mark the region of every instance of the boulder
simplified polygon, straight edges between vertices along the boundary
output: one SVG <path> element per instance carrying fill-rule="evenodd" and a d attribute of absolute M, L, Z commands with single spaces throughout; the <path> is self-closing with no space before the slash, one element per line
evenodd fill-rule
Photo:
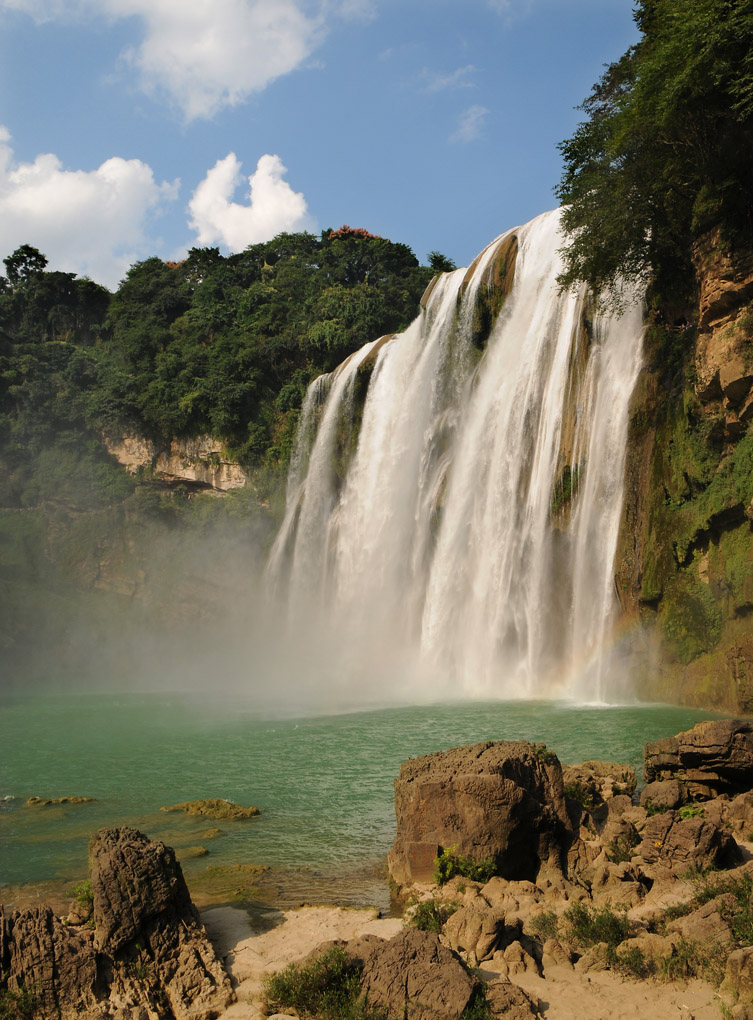
<path fill-rule="evenodd" d="M 733 951 L 728 957 L 724 979 L 719 991 L 724 995 L 732 996 L 734 1000 L 741 999 L 745 1002 L 753 1000 L 753 947 L 747 947 Z"/>
<path fill-rule="evenodd" d="M 92 843 L 90 859 L 94 929 L 65 927 L 48 907 L 17 911 L 7 916 L 0 907 L 0 990 L 19 1003 L 19 996 L 33 996 L 30 1014 L 37 1020 L 151 1020 L 209 1020 L 219 1014 L 234 998 L 230 983 L 207 938 L 193 906 L 173 851 L 130 828 L 102 830 Z"/>
<path fill-rule="evenodd" d="M 675 780 L 655 781 L 646 785 L 640 795 L 640 805 L 653 813 L 659 813 L 681 807 L 686 801 L 686 792 L 679 782 Z"/>
<path fill-rule="evenodd" d="M 448 919 L 443 926 L 443 932 L 451 948 L 456 951 L 466 950 L 470 962 L 475 965 L 492 957 L 496 949 L 504 942 L 505 932 L 505 915 L 503 911 L 493 909 L 479 897 L 476 902 L 459 907 Z"/>
<path fill-rule="evenodd" d="M 126 974 L 145 972 L 158 980 L 162 995 L 176 1020 L 212 1017 L 234 998 L 230 983 L 208 940 L 192 902 L 174 851 L 161 842 L 153 842 L 133 828 L 102 830 L 92 845 L 90 853 L 90 872 L 94 900 L 95 946 L 126 967 Z"/>
<path fill-rule="evenodd" d="M 723 896 L 709 901 L 687 915 L 669 922 L 667 926 L 668 932 L 673 933 L 688 941 L 702 943 L 707 947 L 715 945 L 728 945 L 735 940 L 730 926 L 724 918 L 722 914 L 734 908 L 734 903 L 729 902 L 732 898 Z"/>
<path fill-rule="evenodd" d="M 753 789 L 753 723 L 741 720 L 719 720 L 700 723 L 690 730 L 669 738 L 646 744 L 644 752 L 644 777 L 648 783 L 674 779 L 680 784 L 686 800 L 707 799 L 722 793 L 733 795 Z"/>
<path fill-rule="evenodd" d="M 469 973 L 458 956 L 440 942 L 437 934 L 407 929 L 391 939 L 373 946 L 365 958 L 361 978 L 361 994 L 371 1007 L 385 1011 L 387 1015 L 413 1020 L 458 1020 L 463 1012 L 481 992 L 480 980 Z"/>
<path fill-rule="evenodd" d="M 512 982 L 504 980 L 496 980 L 488 984 L 486 992 L 486 1004 L 493 1017 L 503 1017 L 507 1020 L 536 1020 L 540 1015 L 538 1007 L 526 992 Z"/>
<path fill-rule="evenodd" d="M 402 764 L 399 777 L 395 781 L 396 838 L 388 858 L 390 873 L 399 886 L 409 884 L 425 877 L 416 864 L 418 855 L 452 847 L 460 854 L 478 862 L 491 857 L 499 874 L 506 878 L 534 880 L 543 864 L 560 874 L 572 834 L 565 801 L 560 763 L 554 754 L 527 742 L 490 741 L 408 760 Z"/>
<path fill-rule="evenodd" d="M 243 820 L 255 817 L 260 814 L 260 809 L 254 806 L 245 807 L 230 801 L 212 798 L 183 802 L 168 806 L 163 806 L 160 810 L 167 812 L 175 812 L 182 811 L 192 816 L 207 817 L 219 820 Z"/>
<path fill-rule="evenodd" d="M 643 861 L 649 864 L 661 863 L 677 870 L 686 870 L 690 868 L 729 868 L 741 862 L 741 851 L 729 832 L 712 822 L 701 817 L 681 818 L 677 812 L 670 811 L 649 818 L 643 831 L 643 839 L 638 852 Z"/>
<path fill-rule="evenodd" d="M 593 760 L 577 764 L 562 766 L 563 782 L 566 795 L 580 802 L 589 810 L 618 795 L 632 796 L 636 786 L 636 778 L 634 770 L 628 765 Z"/>

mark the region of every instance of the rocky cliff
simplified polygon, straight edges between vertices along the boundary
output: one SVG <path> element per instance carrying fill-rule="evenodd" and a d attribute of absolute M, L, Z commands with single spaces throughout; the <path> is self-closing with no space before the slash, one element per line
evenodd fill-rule
<path fill-rule="evenodd" d="M 683 322 L 680 314 L 653 315 L 646 337 L 646 362 L 632 401 L 624 514 L 615 568 L 617 588 L 626 618 L 639 626 L 634 669 L 644 696 L 745 712 L 753 711 L 753 632 L 748 618 L 753 608 L 753 437 L 750 433 L 753 400 L 753 252 L 730 249 L 716 231 L 696 245 L 694 256 L 699 300 Z"/>

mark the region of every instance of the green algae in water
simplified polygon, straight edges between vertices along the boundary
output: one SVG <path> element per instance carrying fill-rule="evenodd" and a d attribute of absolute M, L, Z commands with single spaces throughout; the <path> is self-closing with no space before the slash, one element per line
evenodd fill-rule
<path fill-rule="evenodd" d="M 131 825 L 182 850 L 205 844 L 208 819 L 161 812 L 162 806 L 202 798 L 219 798 L 260 807 L 260 817 L 244 821 L 223 820 L 209 843 L 210 858 L 182 860 L 189 880 L 207 868 L 250 864 L 292 868 L 352 869 L 384 857 L 394 838 L 393 781 L 403 760 L 449 747 L 492 739 L 543 741 L 566 763 L 597 758 L 628 763 L 641 775 L 644 742 L 684 730 L 710 713 L 657 705 L 603 708 L 544 702 L 473 702 L 405 707 L 296 719 L 263 718 L 246 703 L 228 707 L 172 695 L 67 696 L 0 701 L 0 741 L 3 751 L 0 769 L 0 885 L 61 879 L 78 880 L 85 876 L 89 836 L 103 826 Z M 55 805 L 42 811 L 23 807 L 28 797 L 64 797 L 72 793 L 96 798 L 92 803 Z"/>

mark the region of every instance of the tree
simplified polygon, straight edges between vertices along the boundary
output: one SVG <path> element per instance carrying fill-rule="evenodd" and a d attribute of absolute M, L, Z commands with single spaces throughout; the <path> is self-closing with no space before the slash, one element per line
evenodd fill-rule
<path fill-rule="evenodd" d="M 42 274 L 48 262 L 47 258 L 37 249 L 25 243 L 3 260 L 6 267 L 7 278 L 12 288 L 30 277 Z"/>
<path fill-rule="evenodd" d="M 432 250 L 428 256 L 428 265 L 435 273 L 446 272 L 451 272 L 457 268 L 455 262 L 437 250 Z"/>
<path fill-rule="evenodd" d="M 653 279 L 658 292 L 668 294 L 687 290 L 692 280 L 690 253 L 693 241 L 712 227 L 721 227 L 732 246 L 751 231 L 753 220 L 753 14 L 751 0 L 639 0 L 634 16 L 642 35 L 639 42 L 608 68 L 582 107 L 588 117 L 561 146 L 565 170 L 556 192 L 564 206 L 563 223 L 567 236 L 563 286 L 585 282 L 595 289 L 617 289 L 620 277 Z"/>

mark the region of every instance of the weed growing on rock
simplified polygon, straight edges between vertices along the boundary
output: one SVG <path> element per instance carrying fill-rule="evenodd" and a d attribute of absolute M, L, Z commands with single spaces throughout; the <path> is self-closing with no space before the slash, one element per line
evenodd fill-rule
<path fill-rule="evenodd" d="M 0 1020 L 33 1020 L 39 995 L 34 988 L 29 987 L 14 991 L 8 989 L 0 990 Z"/>
<path fill-rule="evenodd" d="M 631 860 L 635 848 L 641 840 L 636 831 L 619 835 L 615 839 L 611 841 L 606 849 L 607 855 L 610 861 L 614 863 L 624 863 Z"/>
<path fill-rule="evenodd" d="M 433 898 L 417 903 L 406 917 L 405 925 L 425 931 L 440 933 L 445 922 L 458 908 L 459 904 L 455 901 L 441 902 Z"/>
<path fill-rule="evenodd" d="M 584 784 L 578 781 L 564 785 L 564 792 L 566 797 L 577 802 L 588 811 L 592 811 L 595 806 L 592 794 Z"/>
<path fill-rule="evenodd" d="M 634 947 L 619 952 L 608 953 L 608 961 L 613 970 L 625 976 L 637 979 L 645 979 L 655 972 L 655 964 L 653 960 L 646 957 L 640 948 Z"/>
<path fill-rule="evenodd" d="M 77 902 L 85 906 L 91 906 L 93 903 L 93 892 L 90 880 L 87 879 L 74 887 L 73 894 L 74 897 Z"/>
<path fill-rule="evenodd" d="M 482 987 L 479 992 L 463 1011 L 459 1020 L 493 1020 L 493 1015 L 488 1004 Z"/>
<path fill-rule="evenodd" d="M 456 845 L 441 851 L 434 861 L 434 880 L 437 885 L 443 885 L 457 875 L 474 881 L 487 882 L 496 872 L 496 864 L 492 857 L 486 858 L 479 862 L 458 853 Z"/>
<path fill-rule="evenodd" d="M 697 817 L 704 817 L 704 810 L 702 806 L 698 805 L 694 805 L 685 805 L 679 809 L 679 817 L 684 820 Z"/>

